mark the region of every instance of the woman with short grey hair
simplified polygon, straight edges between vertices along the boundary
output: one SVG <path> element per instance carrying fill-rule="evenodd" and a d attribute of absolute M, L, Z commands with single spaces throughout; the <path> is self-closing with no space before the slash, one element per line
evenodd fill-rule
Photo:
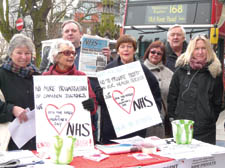
<path fill-rule="evenodd" d="M 69 75 L 83 76 L 87 75 L 83 72 L 77 70 L 74 64 L 74 60 L 76 56 L 76 53 L 74 45 L 69 41 L 68 40 L 58 39 L 52 46 L 52 47 L 50 55 L 51 62 L 53 62 L 53 65 L 51 65 L 48 71 L 43 73 L 43 75 Z M 91 85 L 89 79 L 87 84 L 88 86 L 89 97 L 88 99 L 82 102 L 83 108 L 89 111 L 91 111 L 90 112 L 92 116 L 96 114 L 97 106 L 98 104 L 96 100 L 96 96 L 91 87 Z M 93 132 L 95 129 L 93 124 L 93 126 Z"/>
<path fill-rule="evenodd" d="M 22 46 L 26 46 L 28 49 L 32 54 L 32 57 L 35 52 L 35 47 L 31 39 L 28 37 L 22 34 L 15 34 L 10 41 L 10 44 L 8 50 L 8 56 L 12 56 L 11 55 L 15 48 Z"/>
<path fill-rule="evenodd" d="M 38 69 L 31 62 L 33 56 L 35 52 L 35 48 L 32 40 L 28 37 L 24 35 L 20 34 L 15 34 L 10 41 L 8 51 L 8 60 L 4 63 L 0 69 L 0 88 L 5 98 L 5 102 L 0 101 L 0 123 L 4 123 L 13 121 L 16 117 L 21 123 L 28 121 L 27 112 L 27 108 L 33 111 L 34 107 L 33 80 L 32 75 L 38 75 L 39 73 Z M 26 149 L 31 150 L 35 150 L 36 146 L 35 137 L 34 137 L 20 148 L 19 148 L 11 138 L 8 146 L 8 150 Z"/>
<path fill-rule="evenodd" d="M 70 41 L 61 39 L 58 39 L 58 40 L 54 42 L 51 46 L 51 48 L 48 58 L 50 63 L 49 67 L 50 66 L 54 64 L 56 64 L 56 59 L 58 58 L 55 58 L 60 56 L 60 54 L 58 54 L 60 51 L 60 45 L 63 44 L 67 45 L 68 46 L 74 51 L 75 51 L 75 47 L 74 46 Z"/>

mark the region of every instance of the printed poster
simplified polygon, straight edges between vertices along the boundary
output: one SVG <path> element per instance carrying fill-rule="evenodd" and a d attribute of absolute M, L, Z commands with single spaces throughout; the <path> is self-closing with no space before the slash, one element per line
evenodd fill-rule
<path fill-rule="evenodd" d="M 109 40 L 104 38 L 98 37 L 100 36 L 83 35 L 82 39 L 81 40 L 81 48 L 79 62 L 79 70 L 86 73 L 88 77 L 89 76 L 92 77 L 96 77 L 96 72 L 103 70 L 104 68 L 107 64 L 107 57 L 103 55 L 102 50 L 104 48 L 109 46 Z"/>
<path fill-rule="evenodd" d="M 157 124 L 161 123 L 162 121 L 155 102 L 148 84 L 142 68 L 140 62 L 136 60 L 136 62 L 131 63 L 120 66 L 102 71 L 97 73 L 97 76 L 100 84 L 103 89 L 104 98 L 115 130 L 117 137 L 120 137 Z"/>
<path fill-rule="evenodd" d="M 51 147 L 53 141 L 52 138 L 57 135 L 64 136 L 71 136 L 76 138 L 74 149 L 74 154 L 77 155 L 83 151 L 93 149 L 94 145 L 92 133 L 92 128 L 91 121 L 90 112 L 84 109 L 83 108 L 82 101 L 83 101 L 89 98 L 88 90 L 87 77 L 85 76 L 63 76 L 51 75 L 49 76 L 34 76 L 34 93 L 35 101 L 36 123 L 36 135 L 37 151 L 49 153 L 48 152 Z"/>

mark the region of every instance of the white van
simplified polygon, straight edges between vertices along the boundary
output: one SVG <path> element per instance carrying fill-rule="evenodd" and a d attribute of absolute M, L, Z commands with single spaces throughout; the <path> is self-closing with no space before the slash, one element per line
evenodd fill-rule
<path fill-rule="evenodd" d="M 43 59 L 43 55 L 47 52 L 49 53 L 51 46 L 51 44 L 55 41 L 59 39 L 60 39 L 62 38 L 59 38 L 55 39 L 45 40 L 41 42 L 42 46 L 41 56 Z"/>

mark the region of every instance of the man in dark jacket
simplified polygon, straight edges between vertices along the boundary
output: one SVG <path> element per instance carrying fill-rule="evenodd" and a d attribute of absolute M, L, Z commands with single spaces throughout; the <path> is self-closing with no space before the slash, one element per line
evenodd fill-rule
<path fill-rule="evenodd" d="M 180 55 L 186 51 L 187 45 L 186 41 L 185 40 L 186 33 L 183 27 L 179 25 L 175 24 L 176 25 L 171 26 L 168 31 L 167 36 L 166 53 L 166 65 L 168 68 L 174 72 L 175 70 L 175 64 L 177 59 Z"/>

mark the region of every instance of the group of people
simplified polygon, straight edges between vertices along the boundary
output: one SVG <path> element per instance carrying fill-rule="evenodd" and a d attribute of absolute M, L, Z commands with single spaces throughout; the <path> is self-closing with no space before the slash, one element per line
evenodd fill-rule
<path fill-rule="evenodd" d="M 141 65 L 159 112 L 162 119 L 163 123 L 141 130 L 132 133 L 119 138 L 126 138 L 138 135 L 142 137 L 157 136 L 161 138 L 170 137 L 171 133 L 170 121 L 178 119 L 188 119 L 194 121 L 194 138 L 208 143 L 215 144 L 216 140 L 216 122 L 222 107 L 223 85 L 221 78 L 222 73 L 221 64 L 211 46 L 209 39 L 200 35 L 190 40 L 188 46 L 185 40 L 185 31 L 181 25 L 174 25 L 168 30 L 166 46 L 160 41 L 151 42 L 144 55 L 144 61 Z M 0 123 L 10 122 L 16 118 L 21 122 L 27 122 L 26 108 L 34 109 L 33 75 L 65 75 L 84 75 L 86 74 L 78 70 L 79 65 L 80 47 L 80 40 L 83 34 L 81 25 L 73 20 L 63 22 L 62 29 L 62 39 L 57 41 L 53 46 L 49 54 L 44 56 L 39 70 L 31 61 L 35 53 L 35 47 L 31 39 L 21 34 L 14 35 L 10 42 L 8 52 L 8 58 L 0 69 L 0 87 L 6 102 L 0 101 Z M 90 111 L 92 117 L 93 131 L 96 142 L 97 128 L 96 122 L 98 119 L 96 113 L 97 107 L 101 106 L 100 133 L 100 143 L 107 144 L 112 143 L 110 139 L 117 139 L 103 95 L 104 91 L 99 84 L 97 78 L 89 78 L 88 83 L 89 99 L 82 102 L 84 109 Z M 130 63 L 136 61 L 135 54 L 137 47 L 136 39 L 129 35 L 121 35 L 117 41 L 116 46 L 118 57 L 113 60 L 110 58 L 111 53 L 109 48 L 104 48 L 102 52 L 107 57 L 108 63 L 105 69 L 111 68 Z M 20 149 L 36 150 L 35 136 Z M 11 138 L 7 150 L 14 150 L 18 148 Z"/>

